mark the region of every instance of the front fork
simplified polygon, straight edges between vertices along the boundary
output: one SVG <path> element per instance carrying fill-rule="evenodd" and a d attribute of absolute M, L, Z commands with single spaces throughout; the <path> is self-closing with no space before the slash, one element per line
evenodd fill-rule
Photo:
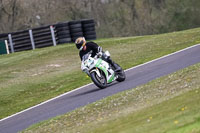
<path fill-rule="evenodd" d="M 91 70 L 90 73 L 92 72 L 96 72 L 98 76 L 98 77 L 102 77 L 101 76 L 100 72 L 98 68 Z"/>

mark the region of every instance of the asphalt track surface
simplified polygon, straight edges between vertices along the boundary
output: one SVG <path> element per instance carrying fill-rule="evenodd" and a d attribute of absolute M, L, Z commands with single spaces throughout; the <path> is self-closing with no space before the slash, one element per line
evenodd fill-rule
<path fill-rule="evenodd" d="M 50 118 L 54 117 L 58 115 L 64 114 L 82 106 L 89 104 L 106 97 L 122 91 L 134 88 L 137 86 L 144 84 L 152 80 L 157 78 L 174 72 L 189 66 L 200 62 L 200 45 L 196 45 L 191 47 L 177 52 L 160 58 L 141 65 L 135 67 L 128 70 L 126 70 L 126 74 L 127 78 L 124 82 L 120 83 L 115 82 L 112 85 L 105 89 L 98 89 L 94 84 L 90 84 L 83 87 L 77 89 L 71 92 L 66 93 L 53 99 L 47 101 L 38 105 L 16 114 L 0 120 L 0 133 L 15 133 L 24 129 L 31 125 Z"/>

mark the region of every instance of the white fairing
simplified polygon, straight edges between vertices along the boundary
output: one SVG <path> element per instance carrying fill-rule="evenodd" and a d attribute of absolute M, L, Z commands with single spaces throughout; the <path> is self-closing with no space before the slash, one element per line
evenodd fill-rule
<path fill-rule="evenodd" d="M 107 62 L 99 58 L 95 57 L 94 58 L 90 56 L 92 55 L 90 54 L 88 55 L 84 55 L 81 66 L 81 69 L 89 75 L 89 73 L 93 72 L 94 71 L 96 72 L 99 77 L 101 77 L 101 75 L 99 70 L 100 68 L 103 71 L 106 77 L 108 83 L 111 82 L 111 81 L 116 79 L 118 77 L 113 76 L 115 75 L 115 72 L 112 70 Z M 107 51 L 105 52 L 107 56 L 110 56 L 109 52 Z M 97 67 L 98 69 L 96 69 Z"/>
<path fill-rule="evenodd" d="M 95 66 L 96 62 L 94 59 L 95 58 L 90 57 L 89 56 L 87 60 L 83 60 L 81 65 L 81 69 L 84 70 L 84 69 L 91 70 L 91 68 L 93 68 Z"/>

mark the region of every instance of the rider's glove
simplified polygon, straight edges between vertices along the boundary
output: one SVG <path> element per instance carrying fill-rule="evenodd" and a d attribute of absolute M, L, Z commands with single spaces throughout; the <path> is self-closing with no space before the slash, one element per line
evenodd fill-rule
<path fill-rule="evenodd" d="M 98 48 L 98 52 L 102 52 L 102 50 L 103 52 L 102 47 L 99 46 Z"/>

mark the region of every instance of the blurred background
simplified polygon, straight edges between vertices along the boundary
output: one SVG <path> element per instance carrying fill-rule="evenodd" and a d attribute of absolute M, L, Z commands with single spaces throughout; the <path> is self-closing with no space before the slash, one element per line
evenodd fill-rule
<path fill-rule="evenodd" d="M 0 0 L 0 33 L 5 33 L 28 29 L 56 23 L 74 20 L 87 19 L 95 19 L 96 26 L 96 30 L 98 38 L 111 37 L 121 37 L 128 36 L 145 35 L 163 33 L 182 30 L 198 27 L 200 26 L 200 0 Z"/>

